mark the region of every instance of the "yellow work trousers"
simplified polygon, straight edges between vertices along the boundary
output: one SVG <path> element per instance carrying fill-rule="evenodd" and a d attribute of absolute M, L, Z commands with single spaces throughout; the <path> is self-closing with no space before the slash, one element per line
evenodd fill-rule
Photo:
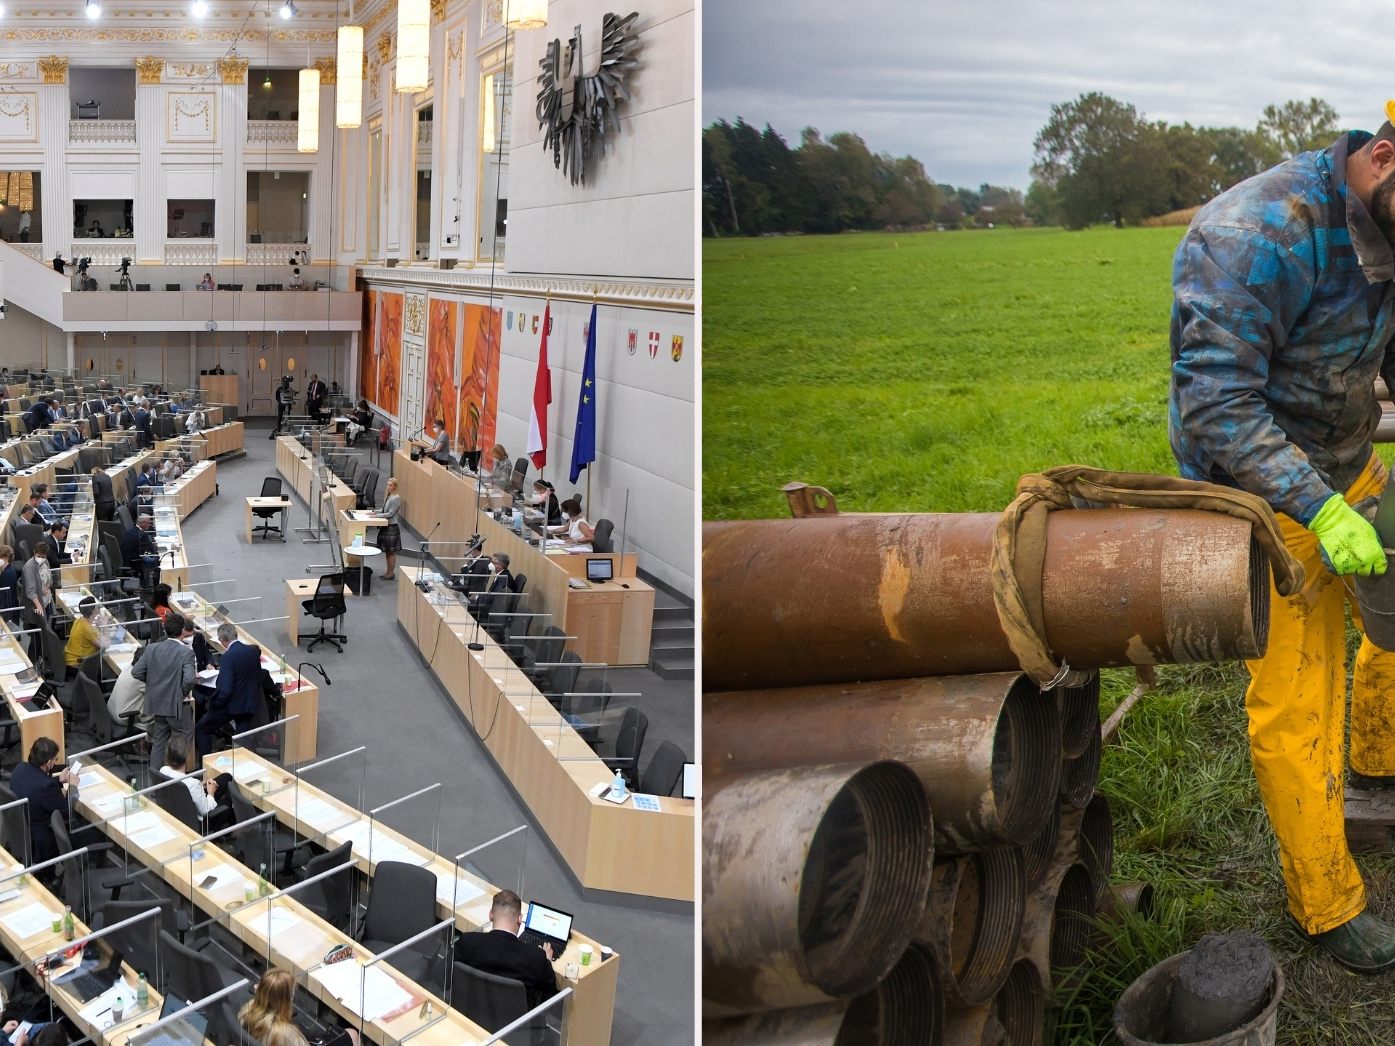
<path fill-rule="evenodd" d="M 1272 589 L 1267 652 L 1262 660 L 1246 662 L 1251 678 L 1246 694 L 1253 765 L 1262 798 L 1278 841 L 1290 912 L 1309 934 L 1321 933 L 1345 923 L 1366 908 L 1364 884 L 1347 845 L 1344 820 L 1345 606 L 1349 596 L 1344 582 L 1325 567 L 1315 535 L 1282 513 L 1278 518 L 1286 546 L 1304 567 L 1306 579 L 1302 592 L 1285 599 Z M 1386 709 L 1395 699 L 1395 654 L 1375 648 L 1363 635 L 1354 670 L 1350 712 L 1351 768 L 1373 776 L 1395 775 L 1395 712 Z M 1352 504 L 1384 490 L 1388 472 L 1375 455 L 1344 497 Z M 1359 612 L 1353 601 L 1353 619 L 1360 628 Z"/>

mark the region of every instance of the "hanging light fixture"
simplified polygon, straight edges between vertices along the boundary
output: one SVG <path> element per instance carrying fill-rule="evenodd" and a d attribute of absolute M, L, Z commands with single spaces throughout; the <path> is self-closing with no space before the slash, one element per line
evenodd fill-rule
<path fill-rule="evenodd" d="M 364 31 L 362 26 L 350 25 L 338 28 L 337 49 L 336 126 L 340 128 L 357 128 L 361 126 L 363 45 Z"/>
<path fill-rule="evenodd" d="M 265 74 L 264 80 L 262 86 L 264 90 L 268 90 L 272 89 L 273 85 L 269 68 Z"/>
<path fill-rule="evenodd" d="M 84 5 L 86 16 L 90 19 L 96 19 L 100 17 L 102 12 L 100 4 L 95 0 L 85 0 Z"/>
<path fill-rule="evenodd" d="M 492 153 L 496 151 L 497 126 L 496 122 L 495 73 L 490 73 L 485 76 L 482 94 L 484 109 L 481 127 L 481 147 L 483 152 Z"/>
<path fill-rule="evenodd" d="M 509 30 L 529 30 L 546 27 L 548 20 L 548 0 L 509 0 L 508 7 L 505 17 L 505 24 Z"/>
<path fill-rule="evenodd" d="M 398 0 L 396 90 L 400 93 L 418 93 L 427 89 L 429 76 L 428 62 L 430 5 L 429 0 Z"/>
<path fill-rule="evenodd" d="M 300 153 L 313 153 L 318 151 L 319 124 L 320 74 L 318 69 L 312 67 L 299 69 L 299 105 L 297 147 Z"/>

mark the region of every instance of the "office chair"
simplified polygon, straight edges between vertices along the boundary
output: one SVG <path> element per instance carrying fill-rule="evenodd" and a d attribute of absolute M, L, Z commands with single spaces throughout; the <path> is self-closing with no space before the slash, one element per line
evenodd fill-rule
<path fill-rule="evenodd" d="M 13 526 L 14 535 L 18 542 L 32 549 L 37 542 L 45 539 L 45 529 L 37 524 L 16 522 Z"/>
<path fill-rule="evenodd" d="M 137 870 L 135 874 L 127 875 L 125 869 L 104 864 L 102 855 L 115 850 L 116 843 L 95 838 L 96 826 L 88 825 L 75 830 L 85 832 L 84 845 L 89 856 L 85 876 L 82 871 L 82 864 L 75 860 L 59 865 L 61 881 L 60 893 L 65 903 L 73 908 L 75 913 L 87 913 L 87 899 L 96 899 L 107 893 L 111 900 L 118 899 L 122 890 L 135 884 L 143 870 Z M 50 817 L 50 827 L 54 835 L 59 855 L 71 853 L 74 848 L 65 811 L 54 811 Z"/>
<path fill-rule="evenodd" d="M 528 644 L 532 651 L 525 649 L 523 662 L 519 666 L 536 686 L 545 678 L 548 670 L 536 668 L 540 664 L 552 663 L 559 660 L 565 645 L 567 633 L 562 629 L 554 625 L 548 625 L 542 634 L 544 638 L 535 643 Z"/>
<path fill-rule="evenodd" d="M 0 814 L 0 843 L 9 854 L 22 862 L 23 867 L 33 863 L 30 856 L 31 852 L 30 837 L 26 805 L 9 807 Z M 8 785 L 0 783 L 0 804 L 16 803 L 17 798 Z"/>
<path fill-rule="evenodd" d="M 519 457 L 515 461 L 511 478 L 511 488 L 514 493 L 521 493 L 523 489 L 525 477 L 529 467 L 530 459 L 526 457 Z"/>
<path fill-rule="evenodd" d="M 380 472 L 376 469 L 368 469 L 362 479 L 361 485 L 354 489 L 357 495 L 356 507 L 360 509 L 366 509 L 374 507 L 377 489 L 380 478 Z"/>
<path fill-rule="evenodd" d="M 253 509 L 253 515 L 257 518 L 263 520 L 263 525 L 256 528 L 253 534 L 253 539 L 259 533 L 264 535 L 264 540 L 268 539 L 271 533 L 276 533 L 283 542 L 286 536 L 280 527 L 271 526 L 270 520 L 283 511 L 278 507 Z M 282 480 L 278 477 L 266 477 L 263 482 L 260 497 L 281 497 L 283 493 L 282 488 Z"/>
<path fill-rule="evenodd" d="M 325 628 L 326 621 L 341 618 L 347 610 L 344 596 L 345 584 L 345 574 L 341 571 L 320 576 L 313 599 L 302 601 L 303 611 L 320 620 L 320 629 L 306 650 L 311 651 L 321 642 L 331 643 L 342 654 L 342 645 L 349 638 L 343 634 L 327 632 Z"/>
<path fill-rule="evenodd" d="M 98 566 L 96 572 L 97 576 L 94 580 L 101 581 L 112 580 L 115 576 L 115 569 L 108 551 L 105 546 L 97 546 L 96 555 Z"/>
<path fill-rule="evenodd" d="M 376 866 L 359 941 L 375 954 L 404 941 L 436 924 L 436 875 L 428 869 L 402 862 L 380 861 Z M 415 943 L 407 952 L 398 952 L 391 964 L 410 979 L 421 982 L 438 947 L 429 939 Z"/>
<path fill-rule="evenodd" d="M 591 543 L 593 551 L 600 553 L 609 553 L 613 551 L 612 536 L 614 525 L 611 520 L 603 518 L 598 520 L 593 529 L 593 537 Z"/>
<path fill-rule="evenodd" d="M 109 900 L 99 905 L 94 905 L 93 931 L 112 926 L 154 908 L 160 908 L 159 916 L 145 919 L 109 933 L 107 939 L 111 945 L 137 972 L 145 975 L 149 984 L 157 990 L 161 989 L 160 977 L 159 934 L 162 928 L 172 933 L 183 933 L 177 928 L 182 924 L 187 931 L 187 919 L 181 919 L 172 898 L 147 897 L 133 900 Z"/>
<path fill-rule="evenodd" d="M 78 693 L 81 700 L 81 707 L 85 707 L 90 732 L 99 746 L 120 740 L 134 733 L 130 723 L 114 719 L 108 708 L 106 698 L 99 684 L 86 673 L 80 670 L 77 676 Z M 112 758 L 121 765 L 123 778 L 129 776 L 131 769 L 122 748 L 111 749 Z"/>
<path fill-rule="evenodd" d="M 226 971 L 208 954 L 190 947 L 162 928 L 159 935 L 169 993 L 186 1000 L 198 1000 L 220 991 L 242 978 L 230 964 Z M 243 1035 L 236 1014 L 241 1005 L 251 997 L 250 988 L 225 997 L 204 1011 L 209 1018 L 208 1038 L 215 1042 L 241 1042 Z"/>
<path fill-rule="evenodd" d="M 488 1032 L 495 1032 L 519 1019 L 530 1010 L 525 985 L 519 980 L 493 974 L 460 962 L 454 962 L 451 986 L 451 1005 Z"/>
<path fill-rule="evenodd" d="M 124 532 L 134 526 L 134 520 L 130 507 L 129 500 L 122 500 L 118 499 L 116 510 L 117 517 Z"/>
<path fill-rule="evenodd" d="M 182 785 L 170 784 L 151 793 L 159 807 L 201 836 L 207 831 L 203 817 L 199 812 L 187 787 Z M 196 783 L 201 783 L 201 778 Z"/>
<path fill-rule="evenodd" d="M 664 796 L 672 796 L 679 785 L 682 773 L 683 765 L 689 761 L 682 749 L 671 741 L 665 740 L 658 747 L 640 776 L 638 791 L 644 794 Z"/>
<path fill-rule="evenodd" d="M 635 706 L 625 707 L 618 729 L 610 740 L 602 730 L 601 747 L 596 751 L 611 770 L 619 770 L 630 787 L 635 787 L 637 782 L 637 767 L 648 725 L 647 716 Z"/>
<path fill-rule="evenodd" d="M 555 667 L 549 670 L 545 683 L 541 688 L 544 694 L 555 707 L 559 707 L 565 699 L 563 695 L 574 692 L 582 661 L 579 655 L 572 651 L 564 651 Z"/>
<path fill-rule="evenodd" d="M 97 684 L 100 692 L 104 698 L 110 695 L 115 683 L 115 675 L 108 676 L 104 663 L 104 655 L 100 651 L 82 660 L 78 667 L 79 675 L 85 674 Z"/>
<path fill-rule="evenodd" d="M 520 572 L 512 575 L 512 591 L 520 595 L 524 592 L 528 579 L 526 574 Z"/>
<path fill-rule="evenodd" d="M 303 904 L 337 929 L 348 933 L 352 922 L 352 900 L 353 868 L 346 868 L 340 872 L 313 884 L 295 895 Z M 334 868 L 345 864 L 351 860 L 352 840 L 308 860 L 302 870 L 301 879 L 308 879 Z"/>
<path fill-rule="evenodd" d="M 570 698 L 564 697 L 561 710 L 563 714 L 598 720 L 607 710 L 612 692 L 611 686 L 603 682 L 595 681 L 576 685 Z"/>

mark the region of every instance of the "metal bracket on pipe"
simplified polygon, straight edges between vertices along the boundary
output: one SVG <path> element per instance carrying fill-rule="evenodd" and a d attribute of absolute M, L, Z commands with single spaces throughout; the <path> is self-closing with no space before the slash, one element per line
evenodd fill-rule
<path fill-rule="evenodd" d="M 794 518 L 804 518 L 823 515 L 837 515 L 839 510 L 834 495 L 825 488 L 796 481 L 785 484 L 781 489 L 785 494 Z"/>

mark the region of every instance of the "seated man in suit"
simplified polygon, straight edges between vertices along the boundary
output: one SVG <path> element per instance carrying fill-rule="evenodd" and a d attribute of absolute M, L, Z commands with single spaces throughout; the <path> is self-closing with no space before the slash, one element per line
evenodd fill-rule
<path fill-rule="evenodd" d="M 483 591 L 469 597 L 469 604 L 482 624 L 488 620 L 490 610 L 502 594 L 510 592 L 512 588 L 512 577 L 509 569 L 510 559 L 507 553 L 496 552 L 491 555 L 488 568 L 491 576 Z"/>
<path fill-rule="evenodd" d="M 46 737 L 38 737 L 31 747 L 26 761 L 17 765 L 11 775 L 10 786 L 17 799 L 28 799 L 27 805 L 31 843 L 31 863 L 38 863 L 58 856 L 57 841 L 50 824 L 51 815 L 58 811 L 67 811 L 67 801 L 63 789 L 69 780 L 69 771 L 65 769 L 53 775 L 59 749 L 54 741 Z"/>
<path fill-rule="evenodd" d="M 522 905 L 519 896 L 506 888 L 495 894 L 490 911 L 491 930 L 460 934 L 455 943 L 455 960 L 487 973 L 517 979 L 525 985 L 529 1009 L 535 1008 L 558 992 L 556 976 L 551 964 L 553 958 L 550 945 L 540 948 L 519 939 Z"/>
<path fill-rule="evenodd" d="M 236 626 L 229 622 L 219 624 L 217 633 L 219 641 L 225 648 L 219 665 L 216 690 L 208 705 L 208 711 L 199 719 L 195 731 L 199 759 L 212 752 L 218 731 L 229 723 L 248 721 L 257 714 L 261 695 L 260 662 L 261 652 L 259 647 L 245 643 L 238 636 Z"/>
<path fill-rule="evenodd" d="M 134 526 L 123 532 L 120 541 L 120 548 L 127 568 L 135 571 L 138 567 L 139 558 L 143 555 L 156 553 L 158 548 L 153 526 L 153 517 L 148 514 L 141 514 Z"/>

